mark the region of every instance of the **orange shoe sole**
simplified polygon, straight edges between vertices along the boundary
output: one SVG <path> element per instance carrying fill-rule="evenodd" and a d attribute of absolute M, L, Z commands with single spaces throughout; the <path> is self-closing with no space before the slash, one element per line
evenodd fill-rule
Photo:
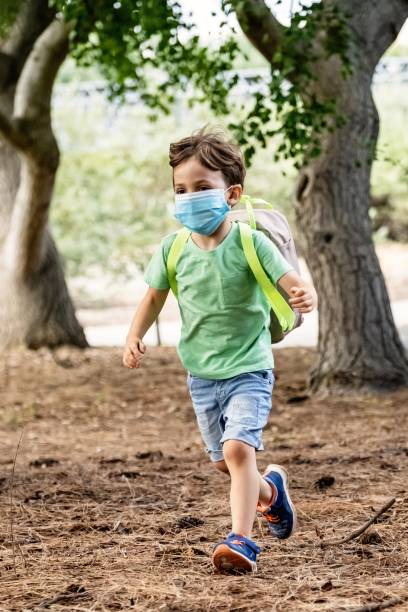
<path fill-rule="evenodd" d="M 256 563 L 252 562 L 242 555 L 241 555 L 224 544 L 220 544 L 213 553 L 212 562 L 216 569 L 229 572 L 233 571 L 248 572 L 256 572 Z"/>

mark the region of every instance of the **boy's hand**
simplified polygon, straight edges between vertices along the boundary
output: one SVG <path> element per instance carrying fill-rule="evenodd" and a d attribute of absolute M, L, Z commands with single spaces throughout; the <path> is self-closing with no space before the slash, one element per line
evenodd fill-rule
<path fill-rule="evenodd" d="M 126 343 L 124 350 L 123 357 L 123 365 L 127 367 L 132 369 L 140 367 L 146 348 L 144 344 L 140 338 L 135 339 Z"/>
<path fill-rule="evenodd" d="M 290 289 L 290 295 L 292 296 L 289 300 L 291 307 L 298 310 L 302 313 L 309 313 L 316 307 L 317 303 L 317 296 L 314 290 L 295 286 Z"/>

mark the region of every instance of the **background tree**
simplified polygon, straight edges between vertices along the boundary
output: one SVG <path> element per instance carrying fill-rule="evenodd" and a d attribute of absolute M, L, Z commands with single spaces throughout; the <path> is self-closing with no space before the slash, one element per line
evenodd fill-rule
<path fill-rule="evenodd" d="M 296 192 L 296 212 L 305 255 L 320 296 L 319 360 L 311 380 L 313 389 L 359 387 L 393 387 L 407 383 L 408 363 L 392 318 L 389 300 L 372 241 L 369 208 L 370 174 L 378 132 L 378 117 L 371 93 L 371 80 L 377 62 L 395 38 L 408 13 L 407 0 L 393 0 L 375 7 L 366 0 L 356 5 L 350 0 L 323 0 L 297 9 L 288 28 L 279 23 L 263 0 L 223 0 L 225 13 L 235 12 L 246 36 L 271 65 L 270 81 L 261 83 L 247 116 L 231 125 L 249 160 L 256 147 L 279 135 L 277 154 L 294 159 L 300 171 Z M 97 0 L 91 3 L 80 0 L 3 0 L 0 16 L 2 43 L 0 47 L 0 131 L 4 138 L 0 155 L 0 246 L 1 344 L 24 342 L 31 347 L 69 343 L 87 345 L 64 282 L 63 268 L 46 222 L 60 153 L 51 127 L 51 93 L 58 69 L 68 53 L 82 65 L 96 65 L 109 84 L 111 97 L 123 98 L 132 89 L 148 106 L 169 113 L 177 88 L 196 101 L 206 100 L 215 112 L 227 114 L 232 110 L 227 97 L 239 77 L 231 70 L 238 44 L 229 38 L 214 51 L 202 46 L 191 24 L 185 22 L 178 2 L 154 0 Z"/>
<path fill-rule="evenodd" d="M 0 142 L 0 343 L 2 347 L 23 342 L 32 349 L 43 345 L 54 346 L 65 343 L 85 347 L 87 343 L 82 329 L 77 320 L 64 278 L 63 265 L 48 227 L 48 217 L 59 160 L 59 150 L 51 123 L 51 98 L 56 76 L 61 65 L 69 53 L 82 65 L 97 65 L 110 86 L 112 96 L 123 97 L 127 91 L 136 91 L 143 102 L 167 112 L 173 99 L 173 88 L 187 89 L 196 83 L 199 75 L 205 73 L 205 84 L 222 109 L 228 85 L 222 73 L 236 52 L 236 43 L 228 40 L 213 52 L 201 46 L 198 38 L 183 18 L 180 6 L 176 1 L 150 0 L 96 0 L 90 3 L 79 0 L 3 0 L 0 12 L 0 133 L 3 137 Z"/>
<path fill-rule="evenodd" d="M 243 32 L 270 64 L 271 75 L 268 94 L 263 90 L 255 94 L 255 102 L 245 121 L 234 128 L 250 159 L 256 145 L 277 134 L 284 135 L 277 154 L 294 157 L 299 168 L 295 202 L 297 220 L 304 253 L 320 298 L 319 317 L 318 363 L 311 376 L 312 389 L 379 388 L 387 389 L 407 384 L 408 378 L 408 361 L 393 320 L 387 291 L 372 240 L 372 228 L 369 216 L 370 177 L 379 129 L 379 119 L 371 91 L 373 73 L 380 58 L 395 39 L 408 15 L 408 0 L 391 0 L 385 3 L 363 0 L 357 3 L 352 0 L 323 0 L 310 6 L 301 4 L 288 27 L 282 26 L 264 0 L 234 0 L 222 3 L 227 13 L 235 12 Z"/>

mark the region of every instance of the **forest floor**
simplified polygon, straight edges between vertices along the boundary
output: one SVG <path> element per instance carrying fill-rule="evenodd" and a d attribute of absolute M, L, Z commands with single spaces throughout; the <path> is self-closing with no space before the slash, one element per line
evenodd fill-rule
<path fill-rule="evenodd" d="M 0 391 L 0 610 L 73 610 L 250 611 L 348 611 L 393 599 L 393 610 L 408 611 L 408 441 L 408 391 L 364 397 L 328 399 L 309 398 L 305 393 L 306 375 L 315 355 L 311 349 L 276 350 L 277 381 L 270 421 L 264 434 L 265 452 L 259 454 L 260 469 L 269 462 L 281 463 L 290 471 L 292 497 L 298 511 L 299 527 L 292 539 L 280 542 L 271 538 L 264 524 L 256 519 L 253 537 L 263 549 L 255 575 L 234 576 L 215 573 L 210 564 L 211 547 L 229 531 L 228 480 L 211 466 L 203 451 L 185 383 L 185 374 L 173 348 L 150 348 L 141 371 L 127 370 L 121 365 L 121 349 L 91 348 L 83 351 L 62 347 L 55 351 L 14 350 L 6 354 L 1 366 Z M 397 498 L 392 507 L 361 535 L 344 544 L 322 546 L 323 541 L 350 535 L 392 497 Z"/>

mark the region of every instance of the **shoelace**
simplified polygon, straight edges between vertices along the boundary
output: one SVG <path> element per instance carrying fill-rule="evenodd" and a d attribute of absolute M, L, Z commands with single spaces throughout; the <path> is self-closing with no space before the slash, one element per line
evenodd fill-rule
<path fill-rule="evenodd" d="M 278 515 L 274 514 L 264 514 L 265 519 L 269 522 L 272 523 L 279 523 L 280 521 L 280 519 Z"/>

